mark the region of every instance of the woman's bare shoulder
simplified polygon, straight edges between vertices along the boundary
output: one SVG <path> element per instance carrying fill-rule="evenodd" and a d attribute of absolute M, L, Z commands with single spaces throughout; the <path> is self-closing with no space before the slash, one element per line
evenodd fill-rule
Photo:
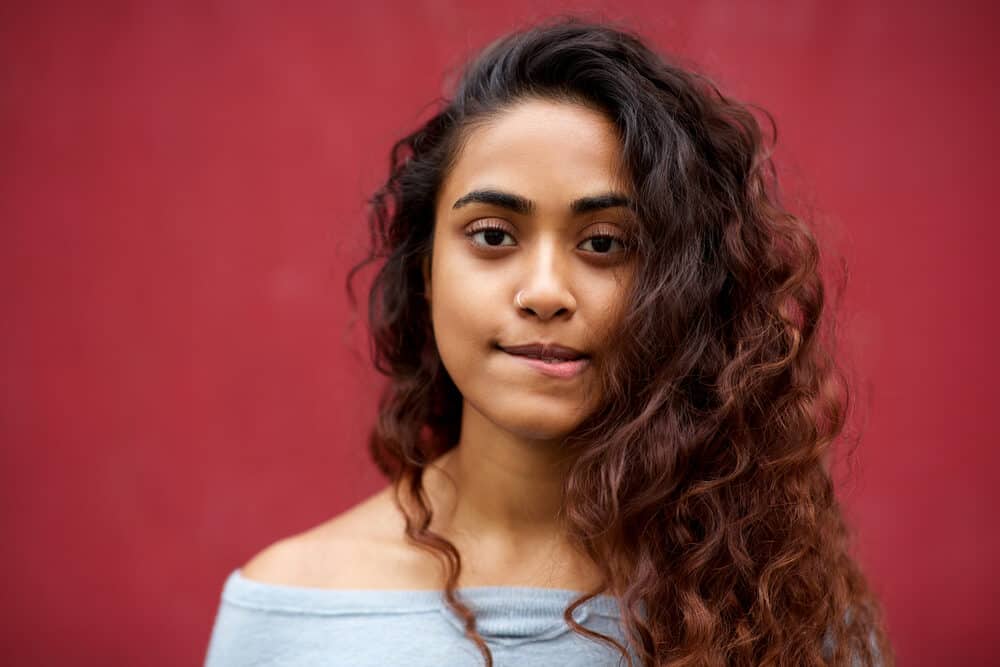
<path fill-rule="evenodd" d="M 240 568 L 243 577 L 265 583 L 320 588 L 391 588 L 434 587 L 427 584 L 428 566 L 425 557 L 418 554 L 403 539 L 404 521 L 393 501 L 390 487 L 386 487 L 340 514 L 304 532 L 280 539 L 259 552 Z"/>

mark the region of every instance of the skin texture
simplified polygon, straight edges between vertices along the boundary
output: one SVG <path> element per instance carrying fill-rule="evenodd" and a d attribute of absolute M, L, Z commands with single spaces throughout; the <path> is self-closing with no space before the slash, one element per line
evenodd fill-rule
<path fill-rule="evenodd" d="M 572 379 L 548 378 L 493 345 L 557 342 L 596 357 L 613 329 L 632 274 L 632 260 L 623 259 L 620 240 L 626 240 L 630 211 L 620 206 L 578 214 L 569 207 L 574 199 L 613 192 L 630 196 L 626 184 L 615 176 L 621 149 L 612 124 L 601 113 L 577 104 L 539 100 L 522 101 L 472 131 L 443 185 L 437 202 L 432 256 L 425 264 L 425 297 L 430 301 L 435 339 L 445 367 L 464 397 L 459 445 L 428 465 L 423 483 L 434 512 L 431 528 L 454 543 L 464 560 L 459 585 L 522 585 L 587 591 L 600 579 L 592 562 L 568 545 L 557 517 L 566 462 L 560 460 L 560 440 L 592 410 L 598 398 L 592 369 Z M 392 499 L 391 486 L 319 526 L 271 545 L 242 566 L 243 576 L 265 582 L 324 588 L 382 588 L 437 589 L 443 585 L 443 572 L 437 559 L 405 541 L 403 519 Z M 534 201 L 534 211 L 520 215 L 500 206 L 476 203 L 454 209 L 454 203 L 469 192 L 486 188 L 513 193 Z M 486 225 L 502 227 L 507 234 L 475 233 Z M 514 298 L 522 290 L 522 309 Z"/>

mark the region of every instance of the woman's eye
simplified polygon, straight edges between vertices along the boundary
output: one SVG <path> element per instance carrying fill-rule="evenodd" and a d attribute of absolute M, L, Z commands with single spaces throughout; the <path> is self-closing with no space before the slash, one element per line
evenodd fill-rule
<path fill-rule="evenodd" d="M 484 247 L 499 247 L 516 245 L 511 233 L 500 227 L 494 226 L 487 226 L 467 231 L 466 235 L 475 246 Z M 579 246 L 591 254 L 608 255 L 623 252 L 626 248 L 624 240 L 614 235 L 604 234 L 600 234 L 589 237 Z M 591 244 L 591 249 L 585 249 L 586 244 Z M 614 243 L 619 246 L 618 250 L 614 251 Z M 509 243 L 504 242 L 505 238 L 509 239 Z"/>
<path fill-rule="evenodd" d="M 609 235 L 596 235 L 587 239 L 584 243 L 592 243 L 594 248 L 593 252 L 600 254 L 613 254 L 609 252 L 611 244 L 617 243 L 620 246 L 619 253 L 625 250 L 624 242 L 620 238 Z"/>
<path fill-rule="evenodd" d="M 474 245 L 483 245 L 491 247 L 497 247 L 504 245 L 503 240 L 505 236 L 510 237 L 510 234 L 504 230 L 496 227 L 486 227 L 471 231 L 466 234 L 470 239 L 474 239 L 482 234 L 483 242 L 478 242 L 474 241 Z"/>

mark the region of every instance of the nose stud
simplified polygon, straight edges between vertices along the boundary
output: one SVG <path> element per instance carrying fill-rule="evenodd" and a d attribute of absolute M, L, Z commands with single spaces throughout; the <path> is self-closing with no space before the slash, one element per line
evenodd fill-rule
<path fill-rule="evenodd" d="M 526 308 L 525 307 L 521 302 L 521 295 L 523 291 L 523 290 L 518 292 L 515 298 L 515 300 L 518 306 L 522 308 Z"/>

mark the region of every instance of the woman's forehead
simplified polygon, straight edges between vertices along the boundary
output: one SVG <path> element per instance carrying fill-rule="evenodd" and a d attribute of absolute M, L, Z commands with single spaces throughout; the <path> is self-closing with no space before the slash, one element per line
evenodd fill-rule
<path fill-rule="evenodd" d="M 471 129 L 452 168 L 444 180 L 439 208 L 451 208 L 454 202 L 471 190 L 496 189 L 516 192 L 544 205 L 565 207 L 570 201 L 595 193 L 627 190 L 620 176 L 621 150 L 614 124 L 598 111 L 576 104 L 561 102 L 533 101 L 522 103 Z"/>

